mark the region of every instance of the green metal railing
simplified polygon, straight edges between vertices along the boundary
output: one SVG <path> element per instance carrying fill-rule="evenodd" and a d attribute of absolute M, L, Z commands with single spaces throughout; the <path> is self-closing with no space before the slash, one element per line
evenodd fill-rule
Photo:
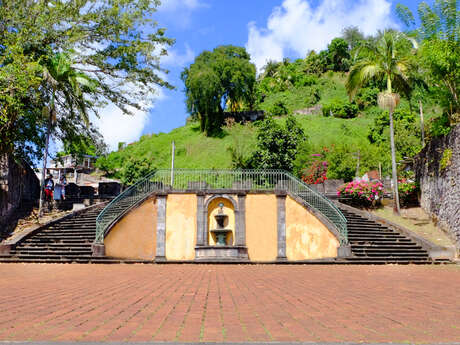
<path fill-rule="evenodd" d="M 302 181 L 282 170 L 193 170 L 179 169 L 172 171 L 167 169 L 154 171 L 127 189 L 108 204 L 98 216 L 96 223 L 96 243 L 102 243 L 107 229 L 127 212 L 131 208 L 154 192 L 166 192 L 174 190 L 214 190 L 218 189 L 258 191 L 283 190 L 290 194 L 299 198 L 310 207 L 316 210 L 326 218 L 335 226 L 340 236 L 340 244 L 348 244 L 346 219 L 337 207 L 326 197 L 310 188 Z"/>

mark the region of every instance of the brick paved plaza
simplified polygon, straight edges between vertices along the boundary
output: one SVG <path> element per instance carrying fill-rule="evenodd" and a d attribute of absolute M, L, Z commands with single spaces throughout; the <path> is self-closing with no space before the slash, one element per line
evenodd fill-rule
<path fill-rule="evenodd" d="M 0 271 L 0 340 L 28 341 L 202 341 L 206 342 L 273 341 L 324 341 L 331 342 L 354 341 L 379 342 L 454 342 L 460 340 L 460 266 L 301 266 L 159 265 L 74 265 L 0 264 Z"/>

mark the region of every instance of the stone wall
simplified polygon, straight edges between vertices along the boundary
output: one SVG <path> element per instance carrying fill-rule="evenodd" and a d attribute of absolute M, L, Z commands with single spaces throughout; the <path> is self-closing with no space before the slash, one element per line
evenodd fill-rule
<path fill-rule="evenodd" d="M 439 226 L 449 233 L 456 242 L 457 248 L 460 248 L 460 125 L 457 125 L 446 137 L 434 139 L 426 145 L 420 153 L 416 156 L 414 166 L 416 173 L 416 177 L 420 184 L 421 192 L 421 207 L 437 220 Z"/>
<path fill-rule="evenodd" d="M 20 161 L 18 162 L 11 156 L 4 155 L 0 157 L 0 236 L 9 230 L 8 228 L 14 224 L 14 215 L 19 208 L 25 204 L 29 206 L 39 199 L 40 183 L 33 170 L 29 167 L 27 163 Z"/>

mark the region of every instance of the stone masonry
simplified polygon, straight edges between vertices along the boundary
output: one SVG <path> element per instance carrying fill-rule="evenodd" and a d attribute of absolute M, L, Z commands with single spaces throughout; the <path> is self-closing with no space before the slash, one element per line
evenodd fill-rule
<path fill-rule="evenodd" d="M 450 134 L 442 138 L 435 138 L 428 143 L 416 157 L 414 165 L 416 173 L 416 177 L 420 184 L 421 192 L 421 207 L 439 222 L 438 223 L 443 229 L 447 231 L 456 242 L 457 248 L 460 249 L 460 124 L 452 129 Z"/>

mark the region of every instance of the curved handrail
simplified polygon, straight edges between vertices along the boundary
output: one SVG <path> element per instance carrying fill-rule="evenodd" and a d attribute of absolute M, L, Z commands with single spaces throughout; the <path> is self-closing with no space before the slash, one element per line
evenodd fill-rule
<path fill-rule="evenodd" d="M 201 170 L 181 169 L 173 170 L 165 169 L 151 172 L 135 184 L 131 186 L 109 203 L 98 216 L 96 222 L 96 243 L 102 243 L 107 230 L 131 208 L 153 193 L 158 192 L 165 192 L 173 190 L 208 190 L 215 189 L 256 191 L 261 190 L 283 190 L 303 200 L 304 203 L 324 216 L 336 229 L 339 234 L 340 244 L 348 244 L 347 222 L 344 216 L 334 203 L 323 195 L 312 189 L 306 184 L 289 173 L 282 170 Z"/>

